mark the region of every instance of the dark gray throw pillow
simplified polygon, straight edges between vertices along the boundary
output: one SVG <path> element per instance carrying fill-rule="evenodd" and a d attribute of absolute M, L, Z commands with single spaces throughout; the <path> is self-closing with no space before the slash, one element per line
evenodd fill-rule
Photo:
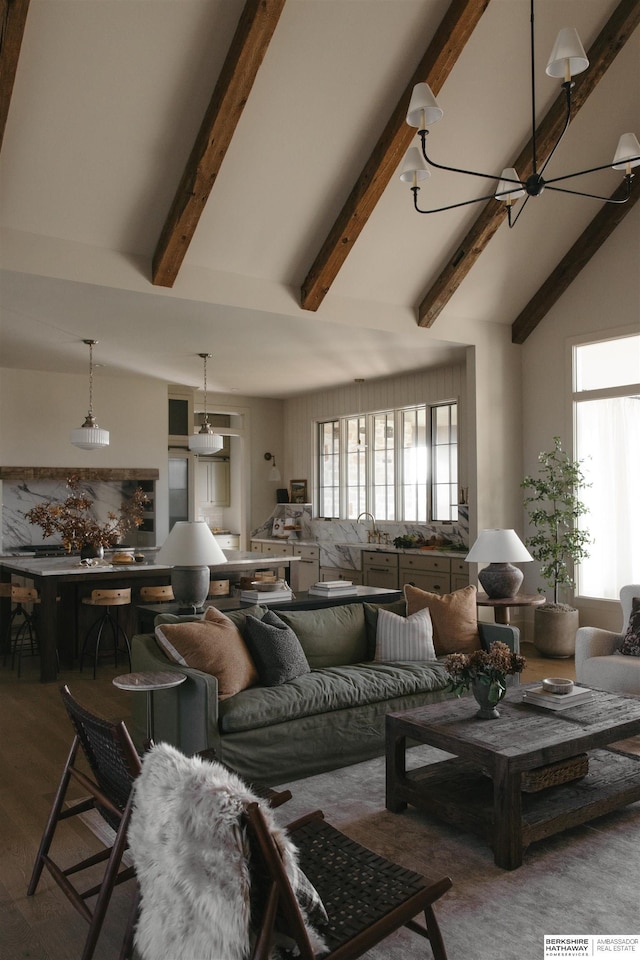
<path fill-rule="evenodd" d="M 632 609 L 628 625 L 619 652 L 624 655 L 640 657 L 640 598 L 634 597 L 632 600 Z"/>
<path fill-rule="evenodd" d="M 256 666 L 261 683 L 266 686 L 277 686 L 309 672 L 310 668 L 303 649 L 294 631 L 277 616 L 272 610 L 268 610 L 261 620 L 249 615 L 246 618 L 244 638 Z"/>

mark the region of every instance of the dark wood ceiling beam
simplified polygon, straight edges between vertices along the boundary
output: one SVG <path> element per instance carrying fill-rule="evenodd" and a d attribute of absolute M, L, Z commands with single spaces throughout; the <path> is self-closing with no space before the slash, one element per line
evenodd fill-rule
<path fill-rule="evenodd" d="M 0 5 L 0 149 L 3 140 L 16 74 L 30 0 L 1 0 Z"/>
<path fill-rule="evenodd" d="M 416 132 L 404 122 L 414 84 L 421 82 L 429 83 L 435 95 L 440 91 L 490 0 L 453 0 L 434 37 L 383 131 L 355 185 L 323 244 L 301 287 L 301 307 L 315 312 L 319 307 L 399 164 Z"/>
<path fill-rule="evenodd" d="M 506 205 L 498 201 L 490 200 L 455 251 L 448 263 L 419 305 L 418 324 L 430 328 L 473 266 L 499 227 L 506 218 Z M 575 86 L 572 93 L 572 117 L 576 115 L 618 54 L 640 23 L 640 0 L 621 0 L 588 52 L 590 64 L 588 71 L 575 78 Z M 545 158 L 552 148 L 564 122 L 565 96 L 561 93 L 540 124 L 536 132 L 538 158 Z M 513 165 L 524 179 L 531 171 L 532 145 L 530 140 Z"/>
<path fill-rule="evenodd" d="M 285 4 L 285 0 L 247 0 L 239 21 L 233 40 L 165 223 L 153 258 L 152 281 L 154 285 L 171 287 L 174 283 L 214 184 Z"/>
<path fill-rule="evenodd" d="M 636 177 L 631 194 L 627 202 L 623 204 L 604 203 L 598 213 L 513 323 L 512 328 L 512 343 L 522 344 L 532 332 L 614 230 L 627 215 L 640 197 L 640 180 Z M 622 199 L 627 191 L 624 182 L 611 196 L 612 200 Z"/>

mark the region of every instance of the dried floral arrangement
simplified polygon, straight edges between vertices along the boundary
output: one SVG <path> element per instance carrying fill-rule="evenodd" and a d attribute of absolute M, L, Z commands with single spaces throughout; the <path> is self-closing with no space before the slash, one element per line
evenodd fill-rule
<path fill-rule="evenodd" d="M 444 664 L 449 676 L 450 690 L 459 696 L 477 682 L 489 685 L 496 684 L 498 688 L 505 689 L 505 676 L 521 673 L 526 665 L 526 658 L 512 652 L 508 645 L 500 641 L 491 643 L 489 652 L 482 650 L 477 650 L 469 654 L 454 653 L 446 657 Z"/>
<path fill-rule="evenodd" d="M 130 498 L 122 502 L 119 516 L 111 511 L 104 522 L 100 523 L 92 516 L 90 511 L 94 501 L 81 492 L 81 482 L 79 476 L 71 475 L 67 481 L 67 487 L 70 493 L 62 503 L 51 502 L 37 505 L 24 514 L 29 523 L 40 526 L 46 538 L 59 533 L 63 544 L 68 551 L 79 549 L 87 543 L 95 547 L 113 547 L 119 542 L 125 532 L 142 524 L 144 507 L 149 498 L 138 486 Z"/>

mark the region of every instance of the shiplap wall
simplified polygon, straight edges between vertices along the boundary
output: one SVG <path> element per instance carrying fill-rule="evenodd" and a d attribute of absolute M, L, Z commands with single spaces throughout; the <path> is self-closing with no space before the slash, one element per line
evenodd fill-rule
<path fill-rule="evenodd" d="M 423 403 L 457 401 L 459 405 L 459 485 L 467 485 L 466 474 L 467 457 L 465 444 L 467 407 L 466 398 L 466 370 L 464 365 L 448 366 L 416 371 L 399 376 L 366 381 L 360 384 L 352 383 L 330 390 L 307 394 L 285 401 L 284 418 L 286 459 L 285 466 L 287 480 L 293 478 L 308 479 L 310 496 L 314 489 L 316 465 L 314 445 L 315 422 L 341 416 L 392 409 Z"/>

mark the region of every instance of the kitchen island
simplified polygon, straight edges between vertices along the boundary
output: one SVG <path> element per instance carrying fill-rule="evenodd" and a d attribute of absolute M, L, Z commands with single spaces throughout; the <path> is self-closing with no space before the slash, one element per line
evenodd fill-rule
<path fill-rule="evenodd" d="M 56 649 L 64 665 L 71 664 L 77 654 L 79 642 L 87 627 L 87 606 L 82 604 L 82 596 L 88 596 L 96 588 L 132 588 L 131 607 L 122 608 L 128 619 L 122 622 L 130 637 L 135 630 L 136 622 L 135 608 L 139 602 L 139 589 L 143 586 L 167 585 L 171 580 L 171 567 L 153 562 L 126 564 L 104 563 L 94 566 L 82 565 L 78 557 L 46 558 L 5 556 L 0 558 L 0 582 L 10 582 L 15 575 L 32 581 L 39 594 L 38 615 L 38 636 L 40 648 L 40 678 L 43 683 L 56 681 Z M 295 592 L 297 588 L 297 557 L 275 554 L 263 555 L 255 552 L 225 551 L 226 563 L 211 565 L 212 580 L 232 573 L 279 568 L 284 568 L 286 578 Z M 5 637 L 11 609 L 10 598 L 0 597 L 0 636 Z"/>

